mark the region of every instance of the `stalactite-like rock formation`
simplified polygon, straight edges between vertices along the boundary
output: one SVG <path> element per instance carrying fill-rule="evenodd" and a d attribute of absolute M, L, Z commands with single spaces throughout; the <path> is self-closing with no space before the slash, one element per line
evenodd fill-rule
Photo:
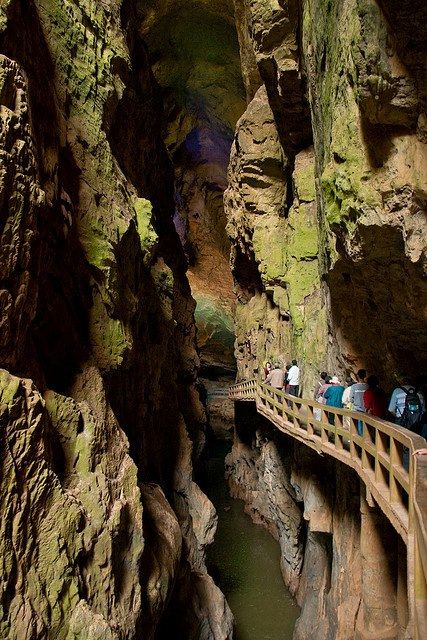
<path fill-rule="evenodd" d="M 137 28 L 136 3 L 111 0 L 106 3 L 9 0 L 0 8 L 1 183 L 0 297 L 2 310 L 0 344 L 2 372 L 0 378 L 1 448 L 1 572 L 0 637 L 10 640 L 29 640 L 38 638 L 100 640 L 151 638 L 161 625 L 165 637 L 169 637 L 168 619 L 173 620 L 175 638 L 228 638 L 231 632 L 231 613 L 204 567 L 204 548 L 215 532 L 216 512 L 192 479 L 192 466 L 203 441 L 205 416 L 195 384 L 198 360 L 195 348 L 194 305 L 185 273 L 186 261 L 173 224 L 174 204 L 173 171 L 161 137 L 161 102 Z"/>

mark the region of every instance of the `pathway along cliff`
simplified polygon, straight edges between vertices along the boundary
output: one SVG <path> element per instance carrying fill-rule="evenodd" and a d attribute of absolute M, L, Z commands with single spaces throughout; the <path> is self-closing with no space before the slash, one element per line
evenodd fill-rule
<path fill-rule="evenodd" d="M 427 143 L 427 4 L 420 0 L 0 0 L 0 608 L 0 640 L 232 640 L 234 619 L 226 599 L 207 569 L 206 554 L 215 537 L 216 511 L 196 481 L 209 430 L 199 373 L 215 381 L 228 374 L 241 380 L 259 379 L 266 360 L 302 362 L 302 395 L 310 398 L 320 370 L 343 378 L 363 368 L 377 375 L 387 393 L 405 378 L 426 385 Z M 411 543 L 425 533 L 426 489 L 406 505 L 404 495 L 414 487 L 398 464 L 404 444 L 379 430 L 378 441 L 352 442 L 370 479 L 388 487 L 393 500 L 403 499 L 396 522 L 405 515 L 422 530 L 413 536 L 393 527 L 378 507 L 381 492 L 365 491 L 354 468 L 322 454 L 326 436 L 316 450 L 279 430 L 245 401 L 236 402 L 234 442 L 225 464 L 232 495 L 245 501 L 245 511 L 279 542 L 281 574 L 301 610 L 293 634 L 293 640 L 422 640 L 427 636 L 427 585 L 406 572 L 409 566 L 426 569 L 426 553 Z"/>

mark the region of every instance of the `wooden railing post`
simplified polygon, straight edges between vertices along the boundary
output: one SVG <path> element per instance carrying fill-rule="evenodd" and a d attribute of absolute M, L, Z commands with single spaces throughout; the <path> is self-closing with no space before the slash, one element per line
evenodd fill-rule
<path fill-rule="evenodd" d="M 270 419 L 279 429 L 316 450 L 332 456 L 355 469 L 366 486 L 366 497 L 370 507 L 378 504 L 407 545 L 407 586 L 409 613 L 408 637 L 421 640 L 427 637 L 427 456 L 421 457 L 416 463 L 413 455 L 414 449 L 426 447 L 425 440 L 397 426 L 367 415 L 321 406 L 307 400 L 292 398 L 259 381 L 249 380 L 233 385 L 230 390 L 230 399 L 255 401 L 258 412 Z M 358 434 L 357 424 L 363 420 L 363 437 Z M 329 425 L 328 414 L 334 415 L 334 426 Z M 348 421 L 350 429 L 343 428 Z M 333 440 L 328 436 L 333 433 Z"/>

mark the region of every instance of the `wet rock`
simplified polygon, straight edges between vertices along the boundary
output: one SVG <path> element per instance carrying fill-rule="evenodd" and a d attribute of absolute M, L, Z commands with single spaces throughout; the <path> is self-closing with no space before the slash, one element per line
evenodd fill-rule
<path fill-rule="evenodd" d="M 295 627 L 294 638 L 324 640 L 328 638 L 378 637 L 398 638 L 396 624 L 398 613 L 396 588 L 398 536 L 379 509 L 367 510 L 359 479 L 354 472 L 338 462 L 321 456 L 289 438 L 280 434 L 266 421 L 259 416 L 243 401 L 237 405 L 236 435 L 232 451 L 226 459 L 226 472 L 232 495 L 245 501 L 245 509 L 255 522 L 263 526 L 279 541 L 281 552 L 281 566 L 284 579 L 302 609 Z M 401 620 L 402 629 L 407 625 L 407 617 Z"/>
<path fill-rule="evenodd" d="M 313 149 L 310 147 L 296 155 L 291 182 L 287 177 L 291 160 L 286 155 L 281 144 L 265 86 L 258 91 L 238 124 L 229 167 L 229 186 L 225 195 L 225 204 L 228 215 L 228 231 L 232 240 L 232 267 L 237 289 L 236 329 L 237 341 L 237 360 L 239 376 L 249 378 L 259 375 L 265 362 L 279 360 L 284 364 L 296 356 L 303 362 L 303 382 L 308 389 L 314 382 L 317 366 L 324 360 L 327 335 L 326 310 L 321 290 L 318 257 L 319 246 L 315 198 L 314 161 Z"/>

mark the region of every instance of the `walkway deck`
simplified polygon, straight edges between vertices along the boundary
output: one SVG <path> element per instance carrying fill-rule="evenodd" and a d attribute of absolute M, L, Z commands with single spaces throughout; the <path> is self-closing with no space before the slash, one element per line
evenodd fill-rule
<path fill-rule="evenodd" d="M 427 456 L 417 455 L 417 450 L 427 447 L 425 439 L 393 424 L 365 414 L 325 406 L 311 400 L 293 397 L 264 383 L 252 379 L 230 386 L 229 397 L 234 401 L 255 401 L 257 411 L 285 434 L 305 444 L 319 453 L 329 455 L 354 469 L 366 485 L 367 500 L 371 506 L 378 505 L 407 545 L 408 569 L 408 601 L 411 619 L 414 623 L 413 638 L 420 640 L 427 638 Z M 363 437 L 358 434 L 357 425 L 360 420 L 363 426 Z M 329 418 L 332 414 L 334 423 L 330 425 Z"/>

